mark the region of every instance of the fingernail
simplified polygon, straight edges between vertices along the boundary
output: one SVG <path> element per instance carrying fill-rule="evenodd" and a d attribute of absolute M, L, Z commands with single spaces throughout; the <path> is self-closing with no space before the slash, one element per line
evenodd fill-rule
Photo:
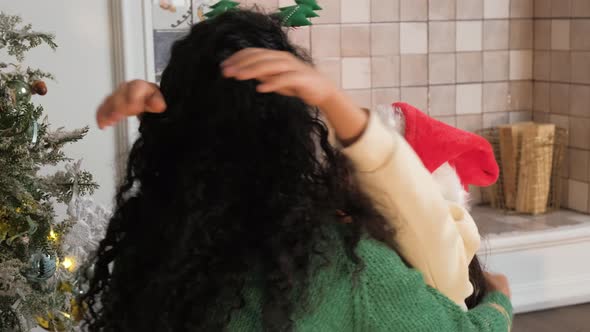
<path fill-rule="evenodd" d="M 229 76 L 233 74 L 235 74 L 236 70 L 234 67 L 225 67 L 223 71 L 224 75 Z"/>

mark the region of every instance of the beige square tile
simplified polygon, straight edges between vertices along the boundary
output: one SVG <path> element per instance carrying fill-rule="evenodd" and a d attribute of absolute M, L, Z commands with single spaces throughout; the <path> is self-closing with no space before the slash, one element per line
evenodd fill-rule
<path fill-rule="evenodd" d="M 510 16 L 513 18 L 529 18 L 533 17 L 533 4 L 534 0 L 510 0 Z"/>
<path fill-rule="evenodd" d="M 565 180 L 567 183 L 567 178 L 569 178 L 569 163 L 570 165 L 569 155 L 567 149 L 567 147 L 565 152 L 564 150 L 564 157 L 562 161 L 560 176 L 564 178 L 566 178 Z"/>
<path fill-rule="evenodd" d="M 590 117 L 590 86 L 584 85 L 570 85 L 570 114 L 574 116 L 583 117 Z"/>
<path fill-rule="evenodd" d="M 535 51 L 533 59 L 534 64 L 533 67 L 533 76 L 535 80 L 551 80 L 551 53 L 547 51 Z"/>
<path fill-rule="evenodd" d="M 483 18 L 483 0 L 456 0 L 456 15 L 457 19 L 479 19 Z"/>
<path fill-rule="evenodd" d="M 481 51 L 483 46 L 482 45 L 482 34 L 483 28 L 482 21 L 457 21 L 456 26 L 456 51 Z"/>
<path fill-rule="evenodd" d="M 400 56 L 385 56 L 383 57 L 373 57 L 371 63 L 372 61 L 372 75 L 371 73 L 373 87 L 394 87 L 399 86 L 400 80 Z"/>
<path fill-rule="evenodd" d="M 502 82 L 498 83 L 487 83 L 483 84 L 483 113 L 496 112 L 504 112 L 509 109 L 508 105 L 509 97 L 509 86 L 508 82 Z"/>
<path fill-rule="evenodd" d="M 590 19 L 580 19 L 576 20 L 571 20 L 571 46 L 572 50 L 586 51 L 590 50 L 590 38 L 587 36 L 590 36 Z M 586 2 L 590 4 L 590 0 Z"/>
<path fill-rule="evenodd" d="M 371 22 L 398 22 L 400 17 L 399 13 L 400 0 L 371 0 Z"/>
<path fill-rule="evenodd" d="M 428 18 L 428 0 L 400 0 L 400 17 L 401 21 L 426 21 Z"/>
<path fill-rule="evenodd" d="M 349 24 L 341 26 L 341 55 L 344 57 L 366 57 L 370 56 L 371 51 L 370 28 L 369 24 Z"/>
<path fill-rule="evenodd" d="M 371 58 L 342 58 L 342 87 L 345 89 L 366 89 L 371 88 Z"/>
<path fill-rule="evenodd" d="M 428 59 L 427 55 L 401 55 L 401 86 L 410 86 L 427 85 L 428 81 Z"/>
<path fill-rule="evenodd" d="M 534 99 L 533 110 L 541 112 L 550 112 L 550 83 L 538 82 L 534 82 Z"/>
<path fill-rule="evenodd" d="M 569 118 L 568 116 L 553 114 L 549 114 L 548 123 L 552 123 L 561 128 L 567 129 L 569 132 L 570 128 L 570 123 Z M 568 136 L 568 144 L 569 146 L 569 141 L 571 141 L 571 131 Z"/>
<path fill-rule="evenodd" d="M 572 7 L 572 16 L 575 17 L 590 17 L 590 1 L 586 0 L 573 0 Z"/>
<path fill-rule="evenodd" d="M 313 18 L 311 20 L 313 24 L 337 24 L 341 22 L 341 4 L 340 0 L 323 0 L 319 2 L 322 9 L 319 13 L 319 17 Z M 293 4 L 290 0 L 288 6 Z"/>
<path fill-rule="evenodd" d="M 315 64 L 318 71 L 326 76 L 332 80 L 338 87 L 342 87 L 341 76 L 341 60 L 338 58 L 323 58 L 317 60 Z"/>
<path fill-rule="evenodd" d="M 341 52 L 340 25 L 316 25 L 311 27 L 311 38 L 312 56 L 317 59 L 323 57 L 341 57 Z"/>
<path fill-rule="evenodd" d="M 458 83 L 464 83 L 479 82 L 483 81 L 483 52 L 466 52 L 462 53 L 456 53 L 456 63 L 457 69 L 456 74 Z"/>
<path fill-rule="evenodd" d="M 527 19 L 520 19 L 516 20 L 510 20 L 510 49 L 533 49 L 533 20 Z"/>
<path fill-rule="evenodd" d="M 509 47 L 509 20 L 485 20 L 483 30 L 484 28 L 483 46 L 484 50 L 507 50 Z"/>
<path fill-rule="evenodd" d="M 509 123 L 515 123 L 528 122 L 532 121 L 532 111 L 517 111 L 513 112 L 509 112 Z"/>
<path fill-rule="evenodd" d="M 551 48 L 554 50 L 570 50 L 570 20 L 552 20 L 551 37 Z"/>
<path fill-rule="evenodd" d="M 429 22 L 429 51 L 434 53 L 449 52 L 455 52 L 456 48 L 456 35 L 455 31 L 456 27 L 456 23 L 453 21 L 447 21 L 443 22 Z"/>
<path fill-rule="evenodd" d="M 534 48 L 537 50 L 547 50 L 551 49 L 552 22 L 551 20 L 534 20 Z"/>
<path fill-rule="evenodd" d="M 509 86 L 510 92 L 510 110 L 517 111 L 532 110 L 533 106 L 533 86 L 531 81 L 512 81 Z"/>
<path fill-rule="evenodd" d="M 484 18 L 488 19 L 491 18 L 508 18 L 510 11 L 510 0 L 484 0 Z"/>
<path fill-rule="evenodd" d="M 467 114 L 478 114 L 482 113 L 482 98 L 483 88 L 482 84 L 463 84 L 457 85 L 456 98 L 456 115 Z"/>
<path fill-rule="evenodd" d="M 550 115 L 549 113 L 537 112 L 533 112 L 533 121 L 539 123 L 549 123 L 549 119 Z"/>
<path fill-rule="evenodd" d="M 590 181 L 588 168 L 590 167 L 590 152 L 582 150 L 574 149 L 568 149 L 569 153 L 569 177 L 574 180 L 586 182 Z"/>
<path fill-rule="evenodd" d="M 573 180 L 569 180 L 568 183 L 569 190 L 568 191 L 568 207 L 574 210 L 582 212 L 586 212 L 588 209 L 588 200 L 589 184 L 582 182 Z"/>
<path fill-rule="evenodd" d="M 429 0 L 429 20 L 448 20 L 455 19 L 456 4 L 456 0 Z"/>
<path fill-rule="evenodd" d="M 366 89 L 364 90 L 347 90 L 345 91 L 352 99 L 358 106 L 369 109 L 372 105 L 372 96 L 371 91 L 370 89 Z"/>
<path fill-rule="evenodd" d="M 571 17 L 572 0 L 552 0 L 551 10 L 552 12 L 552 17 L 559 17 L 561 18 L 566 17 Z"/>
<path fill-rule="evenodd" d="M 569 82 L 571 78 L 571 63 L 570 52 L 560 51 L 551 52 L 551 81 Z"/>
<path fill-rule="evenodd" d="M 389 105 L 400 100 L 400 88 L 384 88 L 382 89 L 372 89 L 372 109 L 376 109 L 380 105 Z"/>
<path fill-rule="evenodd" d="M 534 14 L 535 18 L 544 18 L 551 17 L 551 0 L 534 0 Z"/>
<path fill-rule="evenodd" d="M 511 80 L 525 80 L 532 79 L 533 59 L 533 54 L 532 50 L 519 50 L 515 51 L 511 50 L 510 53 L 510 76 L 509 76 Z"/>
<path fill-rule="evenodd" d="M 472 132 L 482 129 L 483 125 L 483 117 L 480 113 L 476 115 L 456 115 L 456 127 L 460 129 Z"/>
<path fill-rule="evenodd" d="M 424 112 L 427 112 L 428 106 L 428 87 L 401 87 L 401 101 L 405 102 L 411 105 Z"/>
<path fill-rule="evenodd" d="M 433 116 L 431 117 L 438 121 L 439 121 L 453 127 L 456 127 L 456 117 L 454 116 Z"/>
<path fill-rule="evenodd" d="M 301 27 L 297 29 L 293 29 L 289 30 L 288 35 L 289 39 L 296 45 L 304 49 L 309 53 L 311 49 L 311 29 L 310 25 L 305 27 Z"/>
<path fill-rule="evenodd" d="M 551 113 L 538 112 L 533 112 L 533 121 L 537 123 L 551 123 L 550 120 Z"/>
<path fill-rule="evenodd" d="M 400 25 L 400 48 L 401 54 L 426 54 L 428 47 L 428 29 L 427 23 L 403 23 L 403 21 Z"/>
<path fill-rule="evenodd" d="M 371 0 L 341 0 L 341 23 L 368 23 L 370 20 L 371 7 L 370 9 Z"/>
<path fill-rule="evenodd" d="M 484 68 L 484 81 L 501 81 L 508 80 L 509 76 L 509 55 L 508 51 L 491 51 L 489 52 L 484 52 L 484 58 L 483 62 Z"/>
<path fill-rule="evenodd" d="M 557 127 L 566 129 L 571 130 L 570 116 L 554 114 L 549 114 L 549 123 L 554 123 Z M 573 133 L 569 132 L 569 136 L 571 139 L 572 134 Z"/>
<path fill-rule="evenodd" d="M 442 53 L 438 54 L 429 54 L 429 80 L 430 84 L 446 84 L 455 83 L 455 53 Z"/>
<path fill-rule="evenodd" d="M 566 177 L 562 177 L 561 186 L 561 207 L 564 208 L 569 208 L 569 181 Z M 566 158 L 564 161 L 567 160 Z"/>
<path fill-rule="evenodd" d="M 569 84 L 552 83 L 550 89 L 550 113 L 555 114 L 562 114 L 566 115 L 569 114 L 569 107 L 570 93 Z"/>
<path fill-rule="evenodd" d="M 577 83 L 590 84 L 590 52 L 572 52 L 571 57 L 571 76 L 572 82 Z"/>
<path fill-rule="evenodd" d="M 493 113 L 484 113 L 483 116 L 483 128 L 490 128 L 495 127 L 509 123 L 509 113 L 507 112 L 495 112 Z"/>
<path fill-rule="evenodd" d="M 371 25 L 371 52 L 373 56 L 397 55 L 400 51 L 399 47 L 400 43 L 400 38 L 399 23 L 380 23 Z"/>
<path fill-rule="evenodd" d="M 454 115 L 456 108 L 455 102 L 456 102 L 456 85 L 441 85 L 439 86 L 431 86 L 429 90 L 430 100 L 429 115 L 434 116 L 441 116 Z"/>
<path fill-rule="evenodd" d="M 569 118 L 570 122 L 570 146 L 577 148 L 583 149 L 590 150 L 590 118 L 573 117 L 573 116 Z"/>

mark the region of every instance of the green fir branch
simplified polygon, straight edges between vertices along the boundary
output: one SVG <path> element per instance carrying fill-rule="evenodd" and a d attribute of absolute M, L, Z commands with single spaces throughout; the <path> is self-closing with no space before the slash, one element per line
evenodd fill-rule
<path fill-rule="evenodd" d="M 44 43 L 54 50 L 58 47 L 54 40 L 55 38 L 53 34 L 32 31 L 32 27 L 29 23 L 20 28 L 18 27 L 22 21 L 20 17 L 6 14 L 0 11 L 0 49 L 6 48 L 9 55 L 14 56 L 19 61 L 24 61 L 24 54 L 31 49 L 36 47 Z"/>

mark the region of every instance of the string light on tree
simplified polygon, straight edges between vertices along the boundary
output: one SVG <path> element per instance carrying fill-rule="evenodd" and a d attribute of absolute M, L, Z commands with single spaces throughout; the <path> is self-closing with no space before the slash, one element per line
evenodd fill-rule
<path fill-rule="evenodd" d="M 52 229 L 51 229 L 49 233 L 48 238 L 51 241 L 56 242 L 58 240 L 58 236 L 56 232 Z"/>
<path fill-rule="evenodd" d="M 75 268 L 75 261 L 73 258 L 69 257 L 65 257 L 61 263 L 62 266 L 67 270 L 71 272 L 73 272 Z"/>

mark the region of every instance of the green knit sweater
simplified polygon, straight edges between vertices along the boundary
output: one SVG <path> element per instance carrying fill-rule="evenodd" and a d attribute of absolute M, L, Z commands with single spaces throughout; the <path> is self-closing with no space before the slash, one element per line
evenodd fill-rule
<path fill-rule="evenodd" d="M 358 268 L 343 252 L 341 243 L 335 243 L 327 257 L 331 263 L 320 269 L 310 281 L 308 297 L 304 308 L 296 308 L 293 317 L 296 331 L 410 331 L 414 332 L 475 331 L 506 332 L 510 330 L 512 318 L 512 307 L 509 299 L 498 291 L 488 295 L 481 305 L 467 312 L 433 288 L 426 285 L 420 273 L 413 269 L 407 267 L 396 253 L 384 244 L 366 236 L 358 244 L 356 252 L 366 265 L 357 275 L 356 281 L 352 276 Z M 229 327 L 229 331 L 262 331 L 261 311 L 262 303 L 262 291 L 255 281 L 246 286 L 245 295 L 246 303 L 244 307 L 233 314 Z"/>

